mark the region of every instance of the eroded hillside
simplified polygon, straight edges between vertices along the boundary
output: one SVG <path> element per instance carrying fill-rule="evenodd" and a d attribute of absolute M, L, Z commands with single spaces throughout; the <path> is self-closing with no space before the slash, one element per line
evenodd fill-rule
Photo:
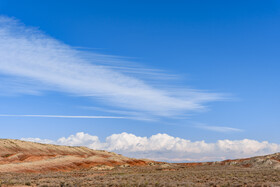
<path fill-rule="evenodd" d="M 4 139 L 0 139 L 0 172 L 37 172 L 60 171 L 69 171 L 77 169 L 82 169 L 94 167 L 107 167 L 127 165 L 129 166 L 142 165 L 147 165 L 153 161 L 135 159 L 129 158 L 118 154 L 105 151 L 100 151 L 94 150 L 84 147 L 77 147 L 63 146 L 47 144 L 43 144 L 18 140 Z"/>

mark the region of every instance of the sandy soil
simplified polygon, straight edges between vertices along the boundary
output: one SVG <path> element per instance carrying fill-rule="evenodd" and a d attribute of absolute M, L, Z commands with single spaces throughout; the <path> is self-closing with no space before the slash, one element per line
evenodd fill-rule
<path fill-rule="evenodd" d="M 227 165 L 219 166 L 215 165 L 193 166 L 184 166 L 176 164 L 159 164 L 152 166 L 123 166 L 111 167 L 99 166 L 99 168 L 95 168 L 65 172 L 50 172 L 38 174 L 39 173 L 4 173 L 0 174 L 0 178 L 2 186 L 24 185 L 29 186 L 39 186 L 43 187 L 52 186 L 132 186 L 212 186 L 253 186 L 257 187 L 274 186 L 280 186 L 280 170 L 270 169 L 265 169 L 247 168 Z"/>

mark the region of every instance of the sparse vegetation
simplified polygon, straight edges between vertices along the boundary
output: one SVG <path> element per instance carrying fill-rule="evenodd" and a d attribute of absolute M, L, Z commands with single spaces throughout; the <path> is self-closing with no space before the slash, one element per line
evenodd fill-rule
<path fill-rule="evenodd" d="M 66 172 L 55 172 L 39 174 L 31 173 L 27 174 L 21 173 L 4 173 L 0 174 L 0 178 L 2 186 L 9 185 L 44 186 L 57 186 L 61 187 L 72 186 L 117 186 L 124 187 L 133 186 L 137 187 L 156 186 L 218 186 L 222 187 L 239 186 L 255 186 L 280 186 L 280 170 L 270 169 L 264 169 L 248 168 L 224 165 L 186 166 L 171 163 L 168 169 L 160 167 L 162 165 L 150 166 L 136 166 L 127 168 L 117 167 L 111 170 L 101 170 L 87 169 L 78 171 Z"/>

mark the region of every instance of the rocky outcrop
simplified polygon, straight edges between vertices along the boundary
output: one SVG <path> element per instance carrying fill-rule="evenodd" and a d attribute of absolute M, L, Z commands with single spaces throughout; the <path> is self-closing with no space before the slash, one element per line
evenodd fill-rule
<path fill-rule="evenodd" d="M 280 171 L 280 153 L 277 153 L 273 154 L 264 156 L 260 156 L 249 158 L 244 159 L 226 160 L 219 162 L 214 162 L 211 164 L 216 165 L 225 165 L 240 166 L 245 167 L 260 168 L 275 169 L 279 169 Z"/>

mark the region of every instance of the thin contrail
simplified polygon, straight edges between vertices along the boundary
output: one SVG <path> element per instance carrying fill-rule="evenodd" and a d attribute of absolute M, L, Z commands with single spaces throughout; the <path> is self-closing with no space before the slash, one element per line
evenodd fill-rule
<path fill-rule="evenodd" d="M 4 114 L 0 114 L 0 117 L 34 117 L 51 118 L 74 118 L 91 119 L 123 119 L 127 117 L 110 116 L 73 116 L 57 115 L 12 115 Z"/>

